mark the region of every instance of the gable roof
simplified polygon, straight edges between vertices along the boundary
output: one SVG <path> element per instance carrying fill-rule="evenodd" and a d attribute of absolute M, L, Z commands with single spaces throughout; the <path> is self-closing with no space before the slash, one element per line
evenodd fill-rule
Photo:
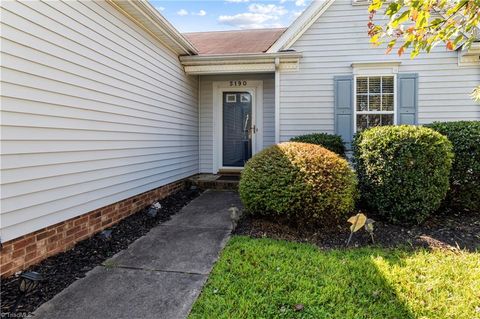
<path fill-rule="evenodd" d="M 194 46 L 197 50 L 199 55 L 233 54 L 244 54 L 263 53 L 267 51 L 270 47 L 284 32 L 287 28 L 277 28 L 273 29 L 253 29 L 247 30 L 223 31 L 187 33 L 183 34 Z"/>
<path fill-rule="evenodd" d="M 306 10 L 296 19 L 278 39 L 267 51 L 269 53 L 277 52 L 289 49 L 293 44 L 334 2 L 336 0 L 314 0 Z"/>

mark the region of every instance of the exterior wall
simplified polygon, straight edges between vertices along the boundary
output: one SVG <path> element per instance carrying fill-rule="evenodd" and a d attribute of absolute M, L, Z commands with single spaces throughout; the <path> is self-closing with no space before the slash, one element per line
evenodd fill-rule
<path fill-rule="evenodd" d="M 367 6 L 351 6 L 351 0 L 338 0 L 293 44 L 292 48 L 303 53 L 298 72 L 282 73 L 280 81 L 280 140 L 284 141 L 294 136 L 314 132 L 334 133 L 334 85 L 333 77 L 337 75 L 351 75 L 353 70 L 351 66 L 352 62 L 402 61 L 398 73 L 419 73 L 418 123 L 423 124 L 435 121 L 462 120 L 480 120 L 480 107 L 471 100 L 469 96 L 473 88 L 480 83 L 480 66 L 459 67 L 457 61 L 457 52 L 448 51 L 440 46 L 428 55 L 422 54 L 411 61 L 408 53 L 400 58 L 395 54 L 385 55 L 385 47 L 375 48 L 370 45 L 366 26 L 368 18 Z"/>
<path fill-rule="evenodd" d="M 165 47 L 105 1 L 2 1 L 2 40 L 2 115 L 1 238 L 2 242 L 30 233 L 198 173 L 198 142 L 197 77 L 186 76 L 176 54 Z"/>
<path fill-rule="evenodd" d="M 37 263 L 46 258 L 68 250 L 73 247 L 76 243 L 85 239 L 118 222 L 122 219 L 163 198 L 185 187 L 185 181 L 180 181 L 140 194 L 119 202 L 97 209 L 88 213 L 56 224 L 36 231 L 4 243 L 0 255 L 0 276 L 6 277 Z"/>
<path fill-rule="evenodd" d="M 265 147 L 275 143 L 275 122 L 274 118 L 275 114 L 275 85 L 274 74 L 258 74 L 256 75 L 248 74 L 242 75 L 226 75 L 204 76 L 200 76 L 199 110 L 200 124 L 200 173 L 213 173 L 213 146 L 214 142 L 213 125 L 213 82 L 218 81 L 243 80 L 263 80 L 263 128 L 264 132 L 263 139 L 263 146 Z"/>

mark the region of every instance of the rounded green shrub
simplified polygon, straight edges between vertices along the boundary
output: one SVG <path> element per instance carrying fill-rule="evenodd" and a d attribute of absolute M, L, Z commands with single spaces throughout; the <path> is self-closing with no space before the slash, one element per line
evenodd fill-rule
<path fill-rule="evenodd" d="M 302 135 L 293 138 L 289 141 L 313 144 L 319 145 L 343 157 L 345 157 L 346 148 L 341 136 L 337 135 L 330 134 L 324 133 L 311 133 L 313 134 Z"/>
<path fill-rule="evenodd" d="M 463 209 L 480 212 L 480 121 L 459 121 L 455 122 L 437 122 L 426 126 L 446 136 L 452 143 L 455 156 L 450 177 L 450 189 L 444 202 L 446 207 L 454 209 Z"/>
<path fill-rule="evenodd" d="M 425 218 L 438 209 L 449 188 L 449 177 L 453 159 L 452 145 L 446 137 L 429 128 L 405 125 L 400 126 L 385 126 L 368 129 L 356 135 L 353 145 L 355 166 L 359 180 L 359 186 L 362 205 L 393 222 L 410 224 L 422 222 Z"/>
<path fill-rule="evenodd" d="M 303 143 L 287 142 L 269 147 L 252 157 L 246 164 L 241 176 L 239 187 L 240 196 L 247 211 L 253 214 L 284 217 L 299 224 L 319 224 L 344 218 L 348 212 L 354 208 L 356 197 L 356 177 L 346 160 L 334 153 L 318 145 Z"/>

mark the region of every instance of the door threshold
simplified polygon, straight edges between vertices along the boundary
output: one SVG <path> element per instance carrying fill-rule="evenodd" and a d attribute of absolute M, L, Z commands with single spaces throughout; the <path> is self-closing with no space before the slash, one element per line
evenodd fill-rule
<path fill-rule="evenodd" d="M 217 174 L 240 174 L 242 172 L 243 168 L 223 168 L 219 169 Z"/>

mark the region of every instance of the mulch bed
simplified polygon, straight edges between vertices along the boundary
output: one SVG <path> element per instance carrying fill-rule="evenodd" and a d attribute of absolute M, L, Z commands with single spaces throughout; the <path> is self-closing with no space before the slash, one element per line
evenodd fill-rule
<path fill-rule="evenodd" d="M 99 234 L 78 243 L 70 251 L 53 256 L 26 270 L 39 272 L 43 275 L 44 281 L 38 290 L 23 299 L 17 309 L 17 313 L 27 314 L 32 312 L 45 302 L 49 300 L 75 281 L 83 277 L 89 271 L 117 253 L 125 249 L 134 241 L 145 234 L 154 227 L 166 221 L 188 203 L 199 195 L 200 191 L 193 189 L 179 191 L 160 201 L 162 207 L 154 218 L 146 214 L 146 209 L 130 216 L 108 229 L 112 231 L 110 239 L 106 239 Z M 1 281 L 1 289 L 0 293 L 2 318 L 7 317 L 18 295 L 18 277 L 12 276 Z"/>
<path fill-rule="evenodd" d="M 471 251 L 480 251 L 480 215 L 469 212 L 458 213 L 446 212 L 436 216 L 432 217 L 419 226 L 404 227 L 384 222 L 374 216 L 374 235 L 375 245 L 373 245 L 370 237 L 366 231 L 362 229 L 355 233 L 349 247 L 372 246 L 384 247 L 437 248 L 457 250 L 464 249 Z M 329 227 L 325 229 L 305 229 L 305 227 L 297 227 L 275 220 L 247 215 L 240 220 L 234 234 L 248 236 L 256 238 L 268 237 L 269 238 L 312 243 L 323 249 L 345 248 L 350 232 L 348 223 L 336 227 Z"/>

